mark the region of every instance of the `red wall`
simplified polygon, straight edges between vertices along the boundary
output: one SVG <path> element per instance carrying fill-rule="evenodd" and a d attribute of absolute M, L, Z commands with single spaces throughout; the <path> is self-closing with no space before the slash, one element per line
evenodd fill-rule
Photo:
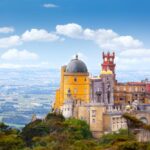
<path fill-rule="evenodd" d="M 150 93 L 150 83 L 147 83 L 146 86 L 146 91 Z"/>

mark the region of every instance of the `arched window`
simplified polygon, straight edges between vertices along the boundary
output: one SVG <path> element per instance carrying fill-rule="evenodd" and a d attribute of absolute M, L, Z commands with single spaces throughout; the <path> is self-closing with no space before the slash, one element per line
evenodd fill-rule
<path fill-rule="evenodd" d="M 148 120 L 144 117 L 141 117 L 140 119 L 143 123 L 148 124 Z"/>
<path fill-rule="evenodd" d="M 141 88 L 141 91 L 144 92 L 145 91 L 144 88 Z"/>
<path fill-rule="evenodd" d="M 110 102 L 110 91 L 108 91 L 107 93 L 108 105 Z"/>
<path fill-rule="evenodd" d="M 78 81 L 77 80 L 76 76 L 74 79 L 74 82 Z"/>
<path fill-rule="evenodd" d="M 97 102 L 101 103 L 101 91 L 96 91 Z"/>
<path fill-rule="evenodd" d="M 77 92 L 77 88 L 75 88 L 74 91 L 75 95 Z"/>

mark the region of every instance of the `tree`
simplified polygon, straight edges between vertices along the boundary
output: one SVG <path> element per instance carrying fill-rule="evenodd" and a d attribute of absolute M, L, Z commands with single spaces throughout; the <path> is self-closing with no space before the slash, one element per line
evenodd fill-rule
<path fill-rule="evenodd" d="M 2 132 L 6 131 L 9 127 L 5 124 L 1 122 L 0 123 L 0 132 Z"/>
<path fill-rule="evenodd" d="M 46 136 L 48 135 L 56 132 L 57 133 L 62 130 L 63 130 L 64 126 L 63 124 L 64 118 L 60 115 L 50 113 L 46 116 L 45 120 L 38 119 L 33 122 L 30 123 L 25 126 L 22 130 L 22 131 L 21 135 L 23 139 L 24 139 L 28 146 L 31 146 L 33 144 L 32 139 L 35 137 L 41 137 Z"/>
<path fill-rule="evenodd" d="M 127 125 L 129 130 L 132 129 L 134 129 L 139 128 L 144 129 L 148 131 L 150 131 L 150 125 L 146 124 L 140 120 L 130 114 L 126 113 L 122 115 L 124 116 L 123 117 L 127 120 Z"/>
<path fill-rule="evenodd" d="M 24 147 L 24 143 L 22 139 L 20 138 L 19 134 L 20 134 L 19 130 L 10 128 L 10 127 L 3 123 L 0 123 L 0 150 L 13 150 L 22 149 Z"/>
<path fill-rule="evenodd" d="M 135 140 L 135 139 L 134 135 L 130 133 L 128 136 L 128 131 L 124 129 L 122 129 L 118 131 L 120 132 L 116 133 L 117 132 L 107 134 L 102 136 L 100 139 L 99 144 L 105 146 L 114 145 L 116 143 L 122 142 Z"/>
<path fill-rule="evenodd" d="M 65 121 L 65 125 L 67 126 L 66 129 L 71 134 L 73 135 L 73 138 L 78 139 L 87 139 L 92 137 L 92 135 L 89 128 L 88 124 L 83 120 L 80 120 L 72 118 L 73 119 L 69 119 Z"/>

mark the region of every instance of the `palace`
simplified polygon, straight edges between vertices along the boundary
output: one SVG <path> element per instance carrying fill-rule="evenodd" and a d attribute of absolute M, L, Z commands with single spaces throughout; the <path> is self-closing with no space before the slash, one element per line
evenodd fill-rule
<path fill-rule="evenodd" d="M 117 131 L 122 128 L 127 128 L 126 119 L 122 118 L 122 114 L 126 112 L 130 112 L 143 121 L 150 124 L 150 81 L 146 80 L 138 82 L 133 82 L 121 83 L 116 80 L 116 76 L 115 69 L 116 66 L 114 62 L 115 57 L 115 53 L 110 54 L 109 51 L 106 55 L 103 51 L 103 58 L 102 69 L 100 75 L 93 77 L 89 76 L 89 73 L 87 67 L 83 61 L 79 60 L 78 56 L 74 59 L 72 59 L 68 65 L 61 68 L 61 77 L 60 88 L 56 92 L 55 100 L 53 108 L 56 113 L 62 113 L 65 118 L 73 117 L 79 119 L 85 120 L 89 125 L 92 133 L 94 137 L 98 138 L 104 134 Z M 150 133 L 145 136 L 145 132 L 141 130 L 141 133 L 138 138 L 140 140 L 145 141 L 150 138 Z"/>

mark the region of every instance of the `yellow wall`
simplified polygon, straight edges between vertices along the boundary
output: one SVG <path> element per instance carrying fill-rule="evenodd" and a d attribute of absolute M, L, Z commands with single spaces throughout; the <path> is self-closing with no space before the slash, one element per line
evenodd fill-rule
<path fill-rule="evenodd" d="M 61 107 L 64 101 L 64 73 L 66 69 L 66 66 L 62 66 L 61 69 L 61 75 L 60 88 L 60 105 Z"/>
<path fill-rule="evenodd" d="M 87 102 L 89 102 L 90 92 L 90 87 L 89 74 L 87 73 L 67 73 L 65 72 L 66 68 L 66 66 L 62 66 L 64 67 L 61 67 L 61 76 L 60 87 L 59 92 L 57 89 L 56 93 L 54 107 L 54 109 L 59 108 L 63 105 L 64 101 L 68 98 L 67 96 L 69 88 L 71 92 L 71 97 L 74 99 L 78 99 Z M 75 80 L 76 78 L 76 82 Z"/>
<path fill-rule="evenodd" d="M 81 100 L 88 102 L 89 102 L 90 92 L 89 94 L 90 89 L 89 80 L 88 74 L 83 74 L 77 73 L 71 74 L 65 73 L 64 78 L 64 99 L 68 99 L 67 98 L 68 89 L 70 89 L 72 98 L 78 99 Z M 76 82 L 75 80 L 76 78 Z"/>
<path fill-rule="evenodd" d="M 58 89 L 57 91 L 56 89 L 55 101 L 54 105 L 54 109 L 59 109 L 60 103 L 60 89 Z"/>

